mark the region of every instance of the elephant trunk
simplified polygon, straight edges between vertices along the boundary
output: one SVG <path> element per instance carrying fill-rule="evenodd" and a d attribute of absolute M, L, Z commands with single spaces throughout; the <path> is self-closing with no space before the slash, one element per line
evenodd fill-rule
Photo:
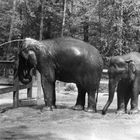
<path fill-rule="evenodd" d="M 18 73 L 19 80 L 24 84 L 27 84 L 31 82 L 32 80 L 32 76 L 30 74 L 31 69 L 29 65 L 27 65 L 27 61 L 25 61 L 25 58 L 24 60 L 22 56 L 19 56 L 19 60 Z"/>
<path fill-rule="evenodd" d="M 19 74 L 18 77 L 19 75 L 19 79 L 23 84 L 27 84 L 31 82 L 32 80 L 32 76 L 31 75 L 27 75 Z"/>
<path fill-rule="evenodd" d="M 106 114 L 106 112 L 108 108 L 112 102 L 114 97 L 115 89 L 118 83 L 118 80 L 113 79 L 109 79 L 109 95 L 108 100 L 104 107 L 102 111 L 102 114 Z"/>

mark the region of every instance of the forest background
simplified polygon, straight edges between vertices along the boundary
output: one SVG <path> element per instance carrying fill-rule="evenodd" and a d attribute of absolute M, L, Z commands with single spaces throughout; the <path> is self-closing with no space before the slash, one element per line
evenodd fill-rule
<path fill-rule="evenodd" d="M 63 36 L 71 36 L 88 42 L 97 48 L 100 52 L 104 58 L 109 56 L 120 55 L 127 53 L 131 51 L 139 51 L 140 45 L 140 0 L 0 0 L 0 44 L 10 40 L 23 38 L 28 37 L 34 38 L 38 40 L 47 39 Z"/>

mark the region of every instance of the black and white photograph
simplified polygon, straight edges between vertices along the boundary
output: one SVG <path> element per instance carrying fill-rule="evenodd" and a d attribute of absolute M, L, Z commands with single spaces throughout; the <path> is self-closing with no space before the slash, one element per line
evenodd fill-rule
<path fill-rule="evenodd" d="M 140 92 L 140 0 L 0 0 L 0 140 L 140 140 L 140 100 L 139 96 Z"/>

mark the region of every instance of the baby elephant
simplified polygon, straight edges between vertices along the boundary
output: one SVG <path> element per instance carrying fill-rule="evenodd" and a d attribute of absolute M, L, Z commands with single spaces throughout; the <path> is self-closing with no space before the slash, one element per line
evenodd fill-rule
<path fill-rule="evenodd" d="M 108 71 L 109 77 L 109 97 L 107 102 L 103 109 L 102 113 L 105 114 L 108 108 L 112 102 L 113 100 L 115 89 L 117 86 L 117 113 L 126 113 L 127 111 L 127 105 L 130 98 L 131 100 L 130 105 L 131 103 L 131 108 L 129 112 L 130 114 L 137 113 L 138 113 L 138 97 L 140 90 L 140 53 L 136 52 L 131 52 L 131 53 L 121 56 L 117 56 L 113 57 L 110 59 L 110 63 Z"/>

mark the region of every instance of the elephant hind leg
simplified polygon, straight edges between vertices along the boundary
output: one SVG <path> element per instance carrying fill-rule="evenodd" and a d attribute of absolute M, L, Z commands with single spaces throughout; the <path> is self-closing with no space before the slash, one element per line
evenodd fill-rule
<path fill-rule="evenodd" d="M 89 90 L 88 93 L 88 105 L 85 111 L 89 112 L 93 112 L 93 113 L 97 111 L 96 108 L 96 103 L 95 94 L 97 90 L 95 89 L 91 90 Z"/>
<path fill-rule="evenodd" d="M 75 110 L 83 110 L 85 105 L 85 100 L 86 90 L 82 88 L 82 86 L 77 84 L 78 92 L 77 100 L 75 106 L 72 108 Z"/>
<path fill-rule="evenodd" d="M 117 92 L 117 113 L 120 114 L 127 112 L 126 111 L 128 102 L 130 97 L 129 96 L 129 86 L 127 82 L 128 81 L 121 81 L 118 83 Z"/>

